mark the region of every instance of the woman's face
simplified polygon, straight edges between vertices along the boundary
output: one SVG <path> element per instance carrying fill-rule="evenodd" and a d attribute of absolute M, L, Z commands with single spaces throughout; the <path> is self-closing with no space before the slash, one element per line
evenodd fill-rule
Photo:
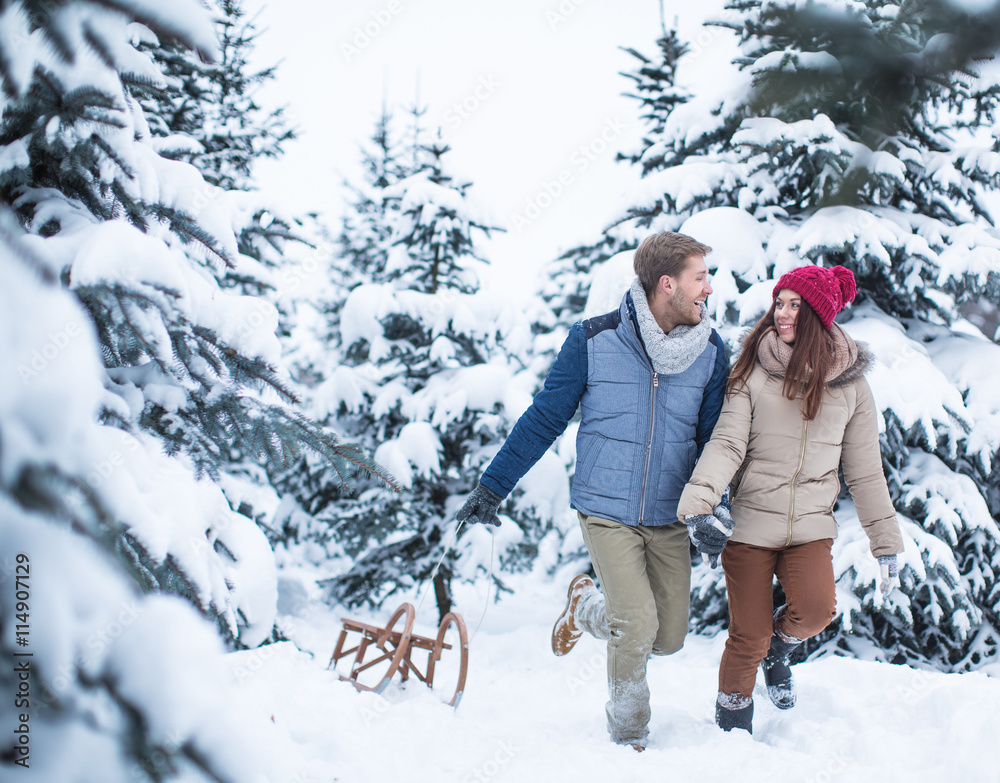
<path fill-rule="evenodd" d="M 781 289 L 775 300 L 774 323 L 780 340 L 789 345 L 793 345 L 795 341 L 796 323 L 802 300 L 800 295 L 789 289 Z"/>

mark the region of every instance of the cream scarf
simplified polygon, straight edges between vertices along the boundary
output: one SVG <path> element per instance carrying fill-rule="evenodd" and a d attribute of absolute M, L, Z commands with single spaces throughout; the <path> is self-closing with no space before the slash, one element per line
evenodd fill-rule
<path fill-rule="evenodd" d="M 763 367 L 769 374 L 784 378 L 794 347 L 781 341 L 776 330 L 772 328 L 764 334 L 758 345 L 757 357 Z M 858 361 L 859 351 L 857 344 L 838 324 L 832 323 L 830 332 L 835 344 L 836 354 L 834 363 L 824 380 L 829 383 L 841 375 Z M 810 374 L 808 371 L 804 380 L 808 380 Z"/>

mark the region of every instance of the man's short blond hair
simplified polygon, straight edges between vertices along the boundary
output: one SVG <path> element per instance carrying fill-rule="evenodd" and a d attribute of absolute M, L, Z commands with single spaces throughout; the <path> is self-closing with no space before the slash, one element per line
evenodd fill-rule
<path fill-rule="evenodd" d="M 711 248 L 687 235 L 676 232 L 667 231 L 647 236 L 634 253 L 634 270 L 640 281 L 647 296 L 651 296 L 663 275 L 677 278 L 684 270 L 687 259 L 693 256 L 703 257 L 711 252 Z"/>

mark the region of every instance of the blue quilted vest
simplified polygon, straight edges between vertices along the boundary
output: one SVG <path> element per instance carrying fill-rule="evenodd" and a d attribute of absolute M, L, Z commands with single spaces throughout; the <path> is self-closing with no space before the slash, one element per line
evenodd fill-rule
<path fill-rule="evenodd" d="M 714 372 L 721 345 L 716 334 L 689 369 L 677 374 L 656 374 L 641 342 L 627 295 L 617 311 L 585 321 L 587 356 L 586 388 L 581 399 L 581 423 L 578 430 L 576 469 L 571 491 L 571 505 L 580 512 L 633 525 L 657 526 L 677 522 L 676 512 L 680 495 L 693 470 L 697 455 L 695 437 L 705 388 Z"/>

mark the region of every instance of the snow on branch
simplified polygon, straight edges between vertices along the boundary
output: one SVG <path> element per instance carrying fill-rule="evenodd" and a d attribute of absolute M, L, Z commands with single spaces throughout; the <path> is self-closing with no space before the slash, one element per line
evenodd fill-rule
<path fill-rule="evenodd" d="M 868 343 L 877 360 L 868 377 L 879 411 L 892 411 L 905 430 L 918 429 L 926 441 L 934 449 L 942 438 L 952 454 L 956 453 L 959 439 L 972 427 L 972 421 L 961 394 L 938 367 L 933 363 L 924 346 L 908 337 L 899 323 L 868 302 L 854 308 L 853 318 L 843 325 L 854 339 Z M 880 416 L 880 432 L 885 430 L 885 421 Z"/>

